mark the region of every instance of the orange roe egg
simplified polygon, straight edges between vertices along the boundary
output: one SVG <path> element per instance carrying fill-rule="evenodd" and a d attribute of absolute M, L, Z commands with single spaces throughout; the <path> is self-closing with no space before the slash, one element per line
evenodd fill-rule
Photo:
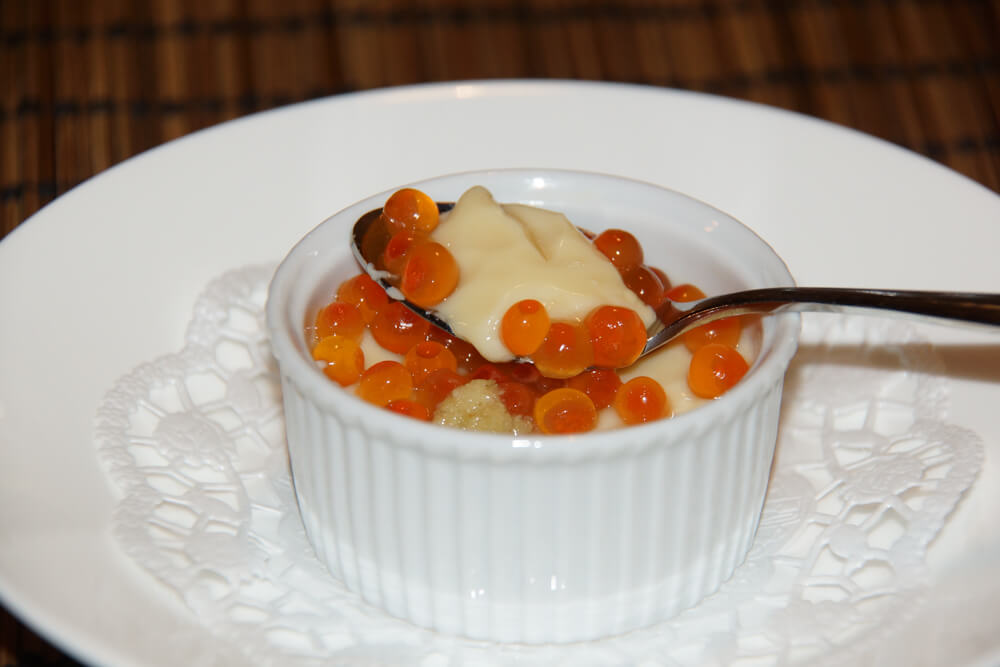
<path fill-rule="evenodd" d="M 471 372 L 485 361 L 473 345 L 436 326 L 430 326 L 427 335 L 427 339 L 438 342 L 448 349 L 455 357 L 459 368 L 467 372 Z"/>
<path fill-rule="evenodd" d="M 666 297 L 672 301 L 679 302 L 687 302 L 705 298 L 705 294 L 697 287 L 689 283 L 685 283 L 676 286 L 667 291 Z"/>
<path fill-rule="evenodd" d="M 537 397 L 537 393 L 524 383 L 513 381 L 502 381 L 498 383 L 500 399 L 504 404 L 508 412 L 513 415 L 518 415 L 528 417 L 532 416 Z"/>
<path fill-rule="evenodd" d="M 365 322 L 358 307 L 354 304 L 335 301 L 322 308 L 317 314 L 315 321 L 315 335 L 319 339 L 336 334 L 356 340 L 360 340 L 365 328 Z"/>
<path fill-rule="evenodd" d="M 379 215 L 376 219 L 371 222 L 364 234 L 360 242 L 361 252 L 364 257 L 379 258 L 383 255 L 384 250 L 395 230 L 390 227 L 390 223 L 383 216 Z"/>
<path fill-rule="evenodd" d="M 564 322 L 555 322 L 550 326 L 548 334 L 541 345 L 530 357 L 542 375 L 555 378 L 568 378 L 581 372 L 593 364 L 593 352 L 588 333 L 584 327 Z"/>
<path fill-rule="evenodd" d="M 549 392 L 537 399 L 534 406 L 534 418 L 537 426 L 543 434 L 566 434 L 590 431 L 595 427 L 597 420 L 596 408 L 590 398 L 584 392 L 568 387 L 562 387 Z"/>
<path fill-rule="evenodd" d="M 457 370 L 457 363 L 453 354 L 440 343 L 432 341 L 422 341 L 410 348 L 405 355 L 404 364 L 411 373 L 414 382 L 418 384 L 432 371 L 444 368 L 453 371 Z"/>
<path fill-rule="evenodd" d="M 563 378 L 553 378 L 544 376 L 539 373 L 539 377 L 533 384 L 536 390 L 539 394 L 543 394 L 558 388 L 565 387 L 567 384 L 567 379 Z"/>
<path fill-rule="evenodd" d="M 618 229 L 608 229 L 597 236 L 593 241 L 594 246 L 609 259 L 622 276 L 643 262 L 643 251 L 637 239 L 629 232 Z"/>
<path fill-rule="evenodd" d="M 658 382 L 646 376 L 638 376 L 628 381 L 619 388 L 614 401 L 615 410 L 624 423 L 630 425 L 648 422 L 669 416 L 672 411 L 664 390 Z"/>
<path fill-rule="evenodd" d="M 468 378 L 451 369 L 441 368 L 430 372 L 417 384 L 414 390 L 414 397 L 416 401 L 432 410 L 457 387 L 466 383 Z"/>
<path fill-rule="evenodd" d="M 622 381 L 615 370 L 604 368 L 591 368 L 567 380 L 566 386 L 579 390 L 588 395 L 598 410 L 606 408 L 612 405 L 618 390 L 622 385 Z"/>
<path fill-rule="evenodd" d="M 550 318 L 543 304 L 533 299 L 526 299 L 513 304 L 503 315 L 500 326 L 500 336 L 502 341 L 511 353 L 517 356 L 528 356 L 535 352 L 541 344 L 549 330 L 550 324 Z"/>
<path fill-rule="evenodd" d="M 377 313 L 388 304 L 390 300 L 384 289 L 367 274 L 361 273 L 342 283 L 337 290 L 336 301 L 351 303 L 358 307 L 365 322 L 370 324 Z"/>
<path fill-rule="evenodd" d="M 397 229 L 405 229 L 426 234 L 431 232 L 439 224 L 439 211 L 437 205 L 425 192 L 411 188 L 404 188 L 397 191 L 390 196 L 383 207 L 383 216 Z"/>
<path fill-rule="evenodd" d="M 595 309 L 588 314 L 584 322 L 588 332 L 593 351 L 593 365 L 608 368 L 621 368 L 632 364 L 640 355 L 646 344 L 646 329 L 639 315 L 631 309 L 617 306 L 605 305 Z"/>
<path fill-rule="evenodd" d="M 389 410 L 396 413 L 424 421 L 429 421 L 431 416 L 430 410 L 424 405 L 411 399 L 395 399 L 387 403 L 385 407 Z"/>
<path fill-rule="evenodd" d="M 409 301 L 423 308 L 429 308 L 438 304 L 453 292 L 458 283 L 459 277 L 458 265 L 451 253 L 441 244 L 431 241 L 422 241 L 414 244 L 407 254 L 401 276 L 400 289 Z"/>
<path fill-rule="evenodd" d="M 429 323 L 398 301 L 393 301 L 381 310 L 370 324 L 370 331 L 377 343 L 387 350 L 401 354 L 405 354 L 411 347 L 425 340 L 430 327 Z"/>
<path fill-rule="evenodd" d="M 468 372 L 485 362 L 485 360 L 473 345 L 463 340 L 454 337 L 452 342 L 444 344 L 454 355 L 458 364 L 459 368 Z"/>
<path fill-rule="evenodd" d="M 506 374 L 510 379 L 524 384 L 533 385 L 537 383 L 542 376 L 538 370 L 532 363 L 516 362 L 507 362 L 498 366 L 502 372 Z"/>
<path fill-rule="evenodd" d="M 664 299 L 664 285 L 650 267 L 642 264 L 629 270 L 623 277 L 623 281 L 628 289 L 632 291 L 647 305 L 654 308 L 660 305 Z"/>
<path fill-rule="evenodd" d="M 529 386 L 538 395 L 567 385 L 567 380 L 545 377 L 533 363 L 527 362 L 507 362 L 496 366 L 512 380 Z"/>
<path fill-rule="evenodd" d="M 749 368 L 748 364 L 734 348 L 716 343 L 711 343 L 699 348 L 693 355 L 688 370 L 688 384 L 692 392 L 702 398 L 717 398 L 733 386 L 745 375 Z"/>
<path fill-rule="evenodd" d="M 717 343 L 736 348 L 742 332 L 742 325 L 740 317 L 727 317 L 699 326 L 684 333 L 682 338 L 687 348 L 693 352 L 710 343 Z"/>
<path fill-rule="evenodd" d="M 364 400 L 379 406 L 384 407 L 390 402 L 397 399 L 409 399 L 413 386 L 412 378 L 409 371 L 400 362 L 387 360 L 375 364 L 362 373 L 355 393 Z"/>
<path fill-rule="evenodd" d="M 671 289 L 671 282 L 665 272 L 659 268 L 654 266 L 649 266 L 650 270 L 654 273 L 659 280 L 663 288 L 664 294 Z"/>
<path fill-rule="evenodd" d="M 393 235 L 387 242 L 381 255 L 382 265 L 383 269 L 397 275 L 401 274 L 407 257 L 409 252 L 416 242 L 423 237 L 409 230 L 401 230 Z"/>
<path fill-rule="evenodd" d="M 347 336 L 334 334 L 323 337 L 314 347 L 312 351 L 313 358 L 326 364 L 323 371 L 326 376 L 343 386 L 347 386 L 357 381 L 364 370 L 364 355 L 357 341 Z"/>
<path fill-rule="evenodd" d="M 491 362 L 484 362 L 470 374 L 470 379 L 475 379 L 492 380 L 498 382 L 510 380 L 509 376 L 497 365 Z"/>

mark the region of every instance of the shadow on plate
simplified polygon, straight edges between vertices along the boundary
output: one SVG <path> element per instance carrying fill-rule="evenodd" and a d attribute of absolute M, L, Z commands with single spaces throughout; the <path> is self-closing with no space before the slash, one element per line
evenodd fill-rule
<path fill-rule="evenodd" d="M 915 342 L 911 343 L 895 343 L 876 349 L 867 346 L 852 344 L 821 345 L 805 343 L 800 345 L 794 361 L 798 364 L 819 363 L 891 371 L 905 371 L 923 373 L 928 375 L 975 381 L 1000 383 L 1000 344 L 950 344 L 936 345 Z"/>

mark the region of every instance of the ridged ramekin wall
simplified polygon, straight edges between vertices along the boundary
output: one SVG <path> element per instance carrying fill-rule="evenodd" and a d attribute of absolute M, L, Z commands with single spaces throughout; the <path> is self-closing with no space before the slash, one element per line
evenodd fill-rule
<path fill-rule="evenodd" d="M 283 386 L 293 476 L 304 523 L 320 559 L 355 593 L 393 615 L 432 629 L 476 638 L 518 642 L 575 641 L 628 631 L 670 617 L 718 588 L 745 556 L 756 528 L 771 463 L 781 388 L 780 382 L 725 421 L 676 433 L 667 442 L 657 429 L 632 428 L 621 432 L 610 449 L 549 458 L 529 444 L 493 457 L 483 451 L 442 453 L 424 445 L 428 429 L 413 429 L 407 434 L 360 417 L 356 412 L 328 412 L 315 405 L 286 377 Z"/>

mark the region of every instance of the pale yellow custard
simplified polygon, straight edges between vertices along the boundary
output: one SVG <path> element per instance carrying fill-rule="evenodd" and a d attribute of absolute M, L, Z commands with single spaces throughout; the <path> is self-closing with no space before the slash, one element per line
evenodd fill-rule
<path fill-rule="evenodd" d="M 581 321 L 593 309 L 603 305 L 621 306 L 634 310 L 648 328 L 657 316 L 623 281 L 617 270 L 563 214 L 520 204 L 498 204 L 485 188 L 477 186 L 464 193 L 431 235 L 433 239 L 448 248 L 458 264 L 461 277 L 457 288 L 434 309 L 450 325 L 457 336 L 473 344 L 484 358 L 493 362 L 509 361 L 514 358 L 500 339 L 499 326 L 504 313 L 515 303 L 524 299 L 534 299 L 542 303 L 553 321 Z"/>

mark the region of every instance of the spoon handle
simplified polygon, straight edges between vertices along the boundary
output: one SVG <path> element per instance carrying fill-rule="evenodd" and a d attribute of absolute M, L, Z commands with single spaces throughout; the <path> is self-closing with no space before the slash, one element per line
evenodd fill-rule
<path fill-rule="evenodd" d="M 934 318 L 1000 326 L 1000 293 L 977 293 L 809 287 L 777 287 L 743 291 L 686 303 L 666 303 L 658 309 L 657 313 L 666 326 L 649 338 L 645 352 L 650 351 L 690 329 L 724 317 L 747 314 L 761 314 L 781 312 L 821 311 L 840 312 L 856 308 L 892 311 Z"/>

